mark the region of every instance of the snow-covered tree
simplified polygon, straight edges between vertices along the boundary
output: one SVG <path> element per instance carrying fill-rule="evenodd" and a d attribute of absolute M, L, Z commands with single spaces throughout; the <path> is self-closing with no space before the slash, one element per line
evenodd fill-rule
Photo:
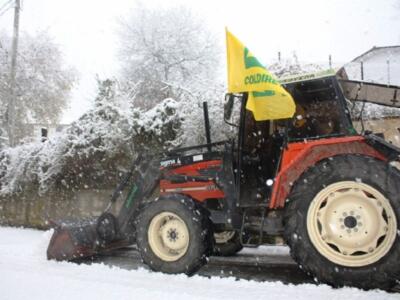
<path fill-rule="evenodd" d="M 87 112 L 63 131 L 56 134 L 44 142 L 34 142 L 6 148 L 0 151 L 0 197 L 11 194 L 36 191 L 43 193 L 55 189 L 76 190 L 88 188 L 103 188 L 108 184 L 115 185 L 122 171 L 126 170 L 134 156 L 145 148 L 157 153 L 179 144 L 182 134 L 182 123 L 183 119 L 177 102 L 171 99 L 166 99 L 147 112 L 140 109 L 126 110 L 119 103 L 128 103 L 127 95 L 120 91 L 114 80 L 99 81 L 99 92 L 93 108 Z"/>
<path fill-rule="evenodd" d="M 24 124 L 35 123 L 56 123 L 58 122 L 62 112 L 66 107 L 70 92 L 73 85 L 76 80 L 76 72 L 64 63 L 62 54 L 57 45 L 46 32 L 42 32 L 35 35 L 31 35 L 24 33 L 20 34 L 19 50 L 17 60 L 17 64 L 15 94 L 15 119 L 17 140 L 24 136 Z M 9 46 L 11 43 L 11 38 L 4 33 L 0 35 L 0 100 L 1 108 L 0 114 L 3 119 L 3 124 L 6 122 L 8 102 L 10 95 L 9 79 L 10 73 L 10 59 Z"/>
<path fill-rule="evenodd" d="M 120 54 L 122 69 L 122 76 L 128 87 L 135 87 L 136 94 L 135 105 L 145 108 L 150 108 L 162 99 L 172 98 L 178 101 L 190 94 L 198 94 L 216 86 L 218 74 L 222 70 L 221 63 L 222 48 L 213 34 L 207 27 L 202 18 L 187 8 L 181 6 L 165 8 L 151 9 L 142 5 L 137 7 L 129 18 L 121 23 L 121 43 Z"/>

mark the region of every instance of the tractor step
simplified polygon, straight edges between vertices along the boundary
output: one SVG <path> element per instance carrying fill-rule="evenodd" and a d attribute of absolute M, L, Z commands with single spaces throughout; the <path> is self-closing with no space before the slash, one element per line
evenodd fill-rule
<path fill-rule="evenodd" d="M 260 224 L 257 229 L 258 233 L 258 234 L 257 238 L 254 234 L 247 235 L 247 229 L 254 224 L 249 223 L 250 218 L 248 214 L 248 213 L 252 211 L 254 209 L 244 209 L 243 214 L 242 221 L 242 225 L 240 231 L 240 240 L 241 244 L 245 247 L 255 247 L 253 248 L 260 246 L 263 242 L 264 231 L 263 228 L 265 220 L 265 209 L 261 209 L 261 220 Z M 256 239 L 254 243 L 250 241 Z M 248 236 L 247 240 L 243 239 Z"/>
<path fill-rule="evenodd" d="M 242 220 L 240 232 L 240 236 L 242 245 L 246 247 L 257 247 L 262 244 L 264 244 L 265 240 L 268 236 L 280 236 L 283 232 L 283 224 L 282 215 L 278 213 L 274 212 L 269 212 L 267 215 L 265 207 L 260 208 L 252 207 L 250 208 L 245 208 L 242 215 Z"/>

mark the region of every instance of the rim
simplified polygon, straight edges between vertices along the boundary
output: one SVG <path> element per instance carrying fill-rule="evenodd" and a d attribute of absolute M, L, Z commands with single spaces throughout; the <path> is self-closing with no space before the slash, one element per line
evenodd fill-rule
<path fill-rule="evenodd" d="M 173 213 L 169 212 L 163 212 L 153 217 L 148 230 L 148 239 L 150 247 L 156 256 L 165 261 L 175 261 L 184 256 L 187 251 L 189 244 L 189 233 L 187 225 L 180 217 Z"/>
<path fill-rule="evenodd" d="M 307 229 L 311 241 L 319 253 L 329 260 L 340 265 L 352 267 L 359 267 L 368 265 L 376 262 L 386 255 L 391 248 L 395 240 L 397 231 L 397 223 L 395 214 L 389 200 L 384 197 L 382 193 L 370 186 L 360 182 L 344 181 L 329 185 L 318 193 L 312 201 L 307 214 Z"/>
<path fill-rule="evenodd" d="M 221 231 L 223 232 L 218 232 L 214 233 L 214 237 L 216 244 L 224 244 L 228 242 L 234 237 L 235 233 L 235 231 Z"/>

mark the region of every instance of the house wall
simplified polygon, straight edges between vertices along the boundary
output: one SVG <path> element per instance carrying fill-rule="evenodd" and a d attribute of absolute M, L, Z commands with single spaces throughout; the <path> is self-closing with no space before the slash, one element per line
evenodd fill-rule
<path fill-rule="evenodd" d="M 356 60 L 349 63 L 345 66 L 346 71 L 350 79 L 357 80 L 361 80 L 361 67 L 360 62 L 363 61 L 364 77 L 365 81 L 378 83 L 395 85 L 400 86 L 400 46 L 395 48 L 386 48 L 373 50 L 365 55 L 358 58 Z"/>
<path fill-rule="evenodd" d="M 370 130 L 375 133 L 383 133 L 386 140 L 390 142 L 399 147 L 400 147 L 400 118 L 388 118 L 373 120 L 364 121 L 365 130 L 366 129 Z M 354 126 L 358 132 L 361 130 L 361 126 L 360 122 L 353 122 Z"/>
<path fill-rule="evenodd" d="M 22 140 L 27 139 L 31 141 L 41 141 L 41 129 L 45 127 L 48 131 L 48 137 L 54 136 L 55 134 L 56 133 L 61 131 L 69 125 L 63 124 L 42 124 L 34 123 L 32 124 L 24 124 L 20 125 L 18 129 L 16 130 L 17 140 L 21 141 Z"/>
<path fill-rule="evenodd" d="M 33 139 L 37 141 L 41 140 L 41 136 L 42 132 L 41 133 L 42 128 L 46 128 L 48 131 L 47 136 L 49 137 L 53 136 L 58 132 L 62 131 L 64 128 L 68 126 L 68 125 L 61 124 L 63 125 L 55 124 L 32 124 L 32 131 L 33 129 L 32 135 Z"/>

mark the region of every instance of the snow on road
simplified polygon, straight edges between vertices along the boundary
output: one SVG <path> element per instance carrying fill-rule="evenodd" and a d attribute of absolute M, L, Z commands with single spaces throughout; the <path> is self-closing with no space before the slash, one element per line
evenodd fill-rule
<path fill-rule="evenodd" d="M 367 292 L 351 288 L 333 289 L 326 285 L 314 285 L 310 284 L 294 285 L 285 285 L 279 282 L 259 282 L 215 277 L 209 278 L 197 276 L 189 277 L 182 275 L 169 275 L 158 273 L 153 273 L 146 270 L 126 270 L 101 264 L 79 265 L 74 263 L 47 261 L 45 255 L 47 246 L 51 233 L 27 229 L 0 227 L 0 300 L 37 299 L 136 299 L 140 300 L 151 299 L 172 299 L 177 300 L 186 299 L 278 299 L 282 300 L 293 299 L 327 299 L 331 300 L 370 299 L 400 299 L 399 295 L 376 290 Z"/>

